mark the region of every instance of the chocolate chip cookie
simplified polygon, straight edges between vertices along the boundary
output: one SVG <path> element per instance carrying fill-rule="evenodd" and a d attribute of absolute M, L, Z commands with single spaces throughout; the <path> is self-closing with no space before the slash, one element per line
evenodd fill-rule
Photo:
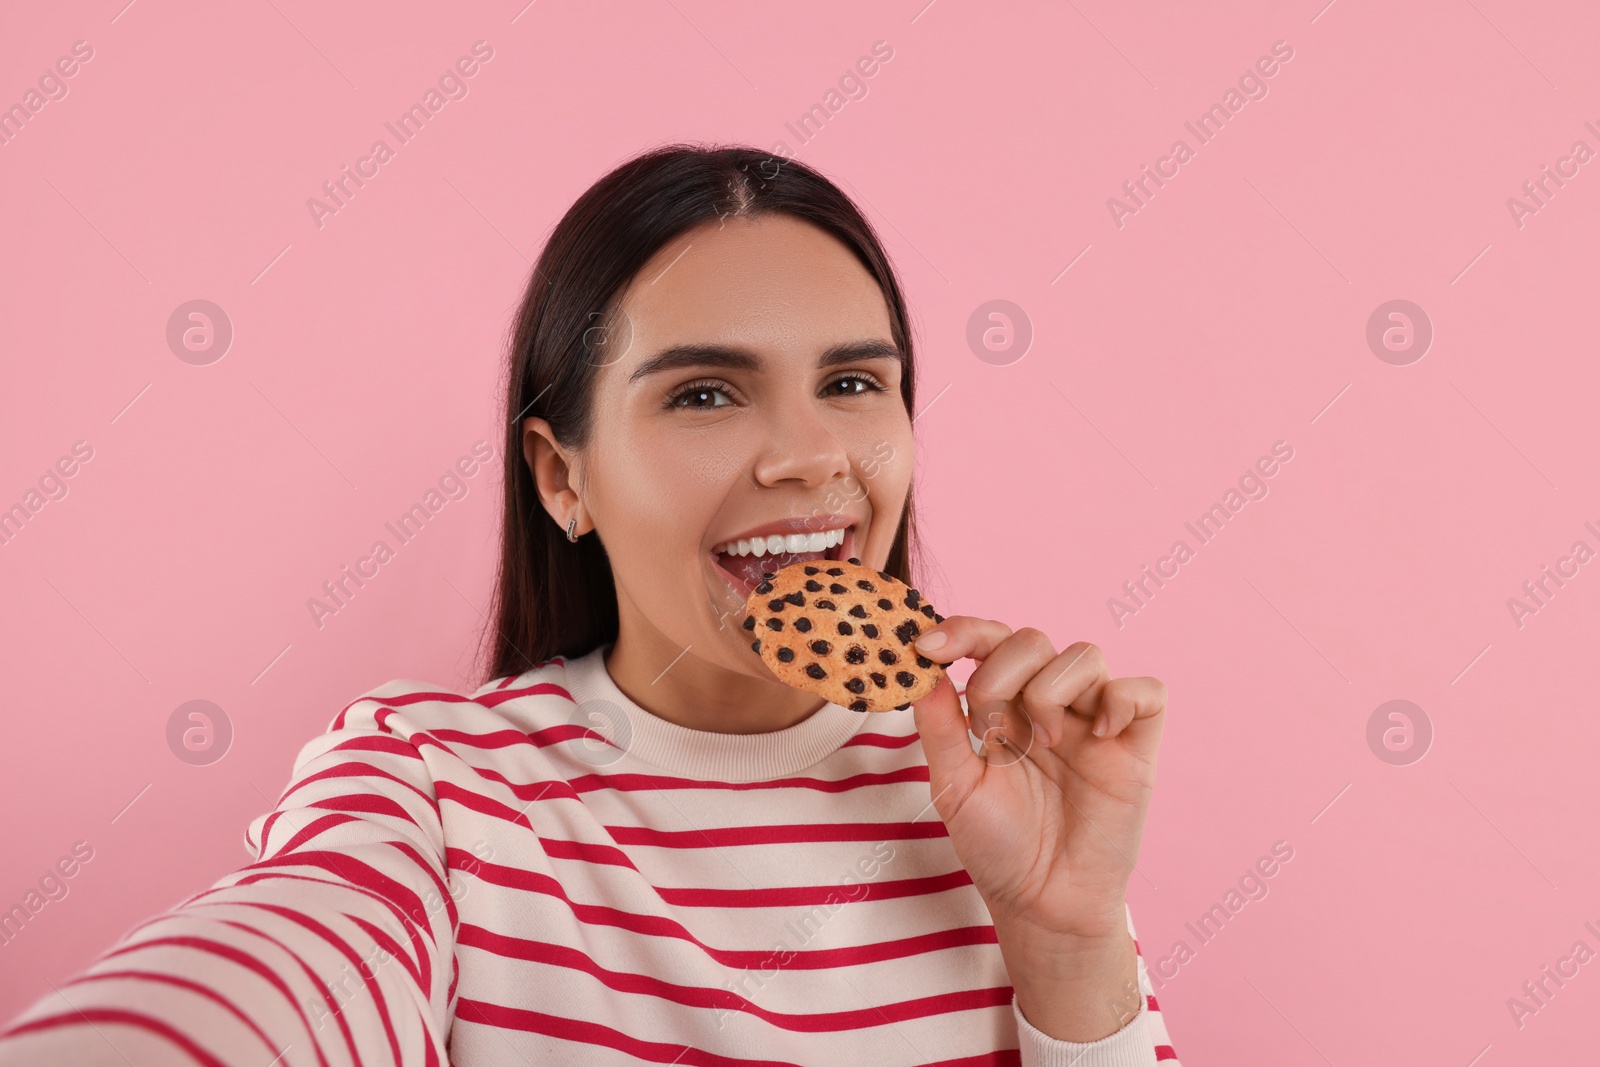
<path fill-rule="evenodd" d="M 904 709 L 934 689 L 945 673 L 943 665 L 919 654 L 911 644 L 922 631 L 944 620 L 916 590 L 884 572 L 872 570 L 853 557 L 845 561 L 817 560 L 797 562 L 765 574 L 748 599 L 744 628 L 755 636 L 751 647 L 781 681 L 861 713 Z"/>

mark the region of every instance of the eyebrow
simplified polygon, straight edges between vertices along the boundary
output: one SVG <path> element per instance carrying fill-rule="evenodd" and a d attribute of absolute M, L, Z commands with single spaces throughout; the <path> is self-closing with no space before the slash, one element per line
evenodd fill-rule
<path fill-rule="evenodd" d="M 748 349 L 720 344 L 684 344 L 669 347 L 642 362 L 630 375 L 628 381 L 632 383 L 657 373 L 692 367 L 710 366 L 753 371 L 760 371 L 762 361 Z M 904 355 L 896 344 L 885 341 L 873 339 L 846 342 L 826 348 L 818 358 L 817 365 L 819 369 L 866 359 L 884 358 L 904 362 Z"/>

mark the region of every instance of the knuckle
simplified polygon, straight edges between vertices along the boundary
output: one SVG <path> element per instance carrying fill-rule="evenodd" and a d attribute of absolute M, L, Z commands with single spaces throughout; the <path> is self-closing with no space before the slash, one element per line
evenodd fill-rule
<path fill-rule="evenodd" d="M 1076 654 L 1079 660 L 1090 665 L 1099 671 L 1104 671 L 1107 663 L 1105 655 L 1100 646 L 1090 642 L 1079 642 L 1071 647 L 1076 650 Z"/>
<path fill-rule="evenodd" d="M 1031 647 L 1049 649 L 1053 655 L 1054 649 L 1053 644 L 1047 634 L 1035 627 L 1025 626 L 1015 631 L 1011 637 L 1015 640 L 1019 640 Z"/>

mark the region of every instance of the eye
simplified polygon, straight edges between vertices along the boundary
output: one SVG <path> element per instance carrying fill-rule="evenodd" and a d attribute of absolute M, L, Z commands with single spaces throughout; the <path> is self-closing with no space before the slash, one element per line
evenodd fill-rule
<path fill-rule="evenodd" d="M 726 384 L 713 380 L 703 380 L 689 383 L 672 393 L 664 405 L 670 408 L 678 407 L 687 410 L 708 410 L 732 404 Z M 729 403 L 703 403 L 706 399 L 720 395 L 726 399 Z"/>
<path fill-rule="evenodd" d="M 885 386 L 871 375 L 864 372 L 852 372 L 834 379 L 826 385 L 825 390 L 833 390 L 842 383 L 860 383 L 864 388 L 857 389 L 852 387 L 842 391 L 836 391 L 828 394 L 834 396 L 851 396 L 860 395 L 866 392 L 885 392 Z"/>

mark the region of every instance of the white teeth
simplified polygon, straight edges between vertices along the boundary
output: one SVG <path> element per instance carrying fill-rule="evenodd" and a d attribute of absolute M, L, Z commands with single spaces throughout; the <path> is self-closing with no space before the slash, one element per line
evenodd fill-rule
<path fill-rule="evenodd" d="M 781 553 L 823 552 L 843 542 L 845 529 L 834 529 L 812 534 L 771 535 L 727 542 L 715 546 L 713 551 L 719 554 L 743 556 L 752 554 L 758 558 Z"/>

